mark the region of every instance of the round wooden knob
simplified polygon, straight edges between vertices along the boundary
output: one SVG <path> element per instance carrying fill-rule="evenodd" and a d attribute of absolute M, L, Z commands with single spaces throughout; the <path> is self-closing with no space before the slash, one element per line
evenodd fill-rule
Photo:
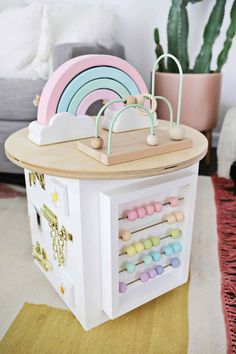
<path fill-rule="evenodd" d="M 98 138 L 93 138 L 90 143 L 91 147 L 94 149 L 101 149 L 103 145 L 103 143 L 104 143 L 102 138 L 100 137 L 96 137 Z"/>
<path fill-rule="evenodd" d="M 179 125 L 172 125 L 171 127 L 170 125 L 169 131 L 169 135 L 172 140 L 177 140 L 175 141 L 181 140 L 183 139 L 185 135 L 185 131 L 183 126 Z"/>
<path fill-rule="evenodd" d="M 146 141 L 149 146 L 154 146 L 158 145 L 159 141 L 158 137 L 155 133 L 155 135 L 151 134 L 150 133 L 147 137 Z"/>

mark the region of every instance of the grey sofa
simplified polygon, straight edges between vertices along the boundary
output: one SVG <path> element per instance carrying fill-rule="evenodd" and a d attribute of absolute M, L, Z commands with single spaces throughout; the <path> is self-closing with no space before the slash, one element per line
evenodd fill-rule
<path fill-rule="evenodd" d="M 7 137 L 14 132 L 27 126 L 32 121 L 36 119 L 37 115 L 37 111 L 32 102 L 36 94 L 40 94 L 46 82 L 42 80 L 5 79 L 0 79 L 0 173 L 23 173 L 22 169 L 12 164 L 5 155 L 4 150 L 4 143 Z M 74 57 L 87 54 L 108 54 L 124 58 L 124 49 L 120 44 L 115 44 L 109 49 L 99 45 L 89 45 L 81 43 L 74 43 L 70 44 L 64 44 L 56 46 L 53 51 L 53 71 L 55 69 L 66 61 Z"/>

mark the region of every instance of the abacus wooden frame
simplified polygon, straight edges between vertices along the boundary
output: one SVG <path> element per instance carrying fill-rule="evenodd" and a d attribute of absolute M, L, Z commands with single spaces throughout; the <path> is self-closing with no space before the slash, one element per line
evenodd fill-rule
<path fill-rule="evenodd" d="M 173 173 L 169 175 L 160 176 L 147 180 L 136 182 L 123 187 L 114 188 L 100 193 L 101 240 L 102 277 L 103 307 L 104 312 L 112 319 L 113 319 L 167 292 L 184 283 L 188 280 L 190 254 L 195 200 L 197 185 L 197 176 L 198 164 L 189 170 L 184 170 Z M 164 276 L 153 279 L 150 282 L 143 284 L 132 291 L 133 295 L 119 294 L 118 286 L 119 282 L 119 220 L 119 205 L 124 204 L 130 201 L 153 195 L 165 191 L 167 196 L 169 190 L 176 188 L 180 188 L 188 185 L 188 194 L 185 198 L 185 209 L 184 234 L 189 236 L 184 241 L 184 256 L 181 261 L 181 271 L 176 272 L 177 277 Z"/>

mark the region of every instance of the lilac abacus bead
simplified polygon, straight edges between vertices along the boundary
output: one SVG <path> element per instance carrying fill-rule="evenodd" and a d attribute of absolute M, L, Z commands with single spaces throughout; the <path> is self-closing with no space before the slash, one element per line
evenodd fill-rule
<path fill-rule="evenodd" d="M 151 204 L 145 206 L 147 216 L 148 214 L 149 216 L 154 214 L 155 210 L 154 206 Z"/>
<path fill-rule="evenodd" d="M 172 258 L 170 261 L 170 263 L 173 268 L 177 268 L 180 264 L 180 262 L 179 258 L 175 257 L 176 258 Z"/>
<path fill-rule="evenodd" d="M 155 268 L 157 275 L 159 275 L 163 274 L 164 270 L 164 267 L 160 265 L 157 265 Z"/>
<path fill-rule="evenodd" d="M 139 218 L 142 218 L 146 216 L 146 209 L 143 207 L 139 207 L 141 208 L 137 208 L 136 211 Z"/>
<path fill-rule="evenodd" d="M 178 197 L 170 197 L 169 200 L 171 206 L 174 207 L 178 206 L 179 205 L 179 201 Z"/>
<path fill-rule="evenodd" d="M 153 205 L 155 209 L 156 212 L 158 212 L 162 211 L 163 207 L 161 203 L 160 202 L 157 202 L 153 203 Z"/>
<path fill-rule="evenodd" d="M 129 221 L 135 221 L 138 217 L 137 211 L 136 210 L 132 210 L 127 212 L 127 217 Z"/>
<path fill-rule="evenodd" d="M 147 282 L 149 280 L 149 276 L 147 272 L 145 272 L 141 274 L 140 277 L 141 282 Z"/>
<path fill-rule="evenodd" d="M 119 293 L 125 293 L 127 289 L 127 284 L 124 282 L 119 282 Z"/>
<path fill-rule="evenodd" d="M 152 279 L 156 277 L 157 275 L 157 273 L 155 269 L 150 269 L 149 271 L 148 269 L 148 274 L 150 279 Z"/>

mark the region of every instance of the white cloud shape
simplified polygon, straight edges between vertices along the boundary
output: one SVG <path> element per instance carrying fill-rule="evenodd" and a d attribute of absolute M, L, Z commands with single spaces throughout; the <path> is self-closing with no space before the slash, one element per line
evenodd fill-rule
<path fill-rule="evenodd" d="M 29 131 L 28 138 L 30 140 L 38 145 L 45 145 L 74 140 L 91 137 L 94 136 L 94 119 L 87 115 L 76 116 L 68 112 L 63 112 L 61 113 L 56 113 L 53 117 L 52 116 L 47 126 L 37 121 L 33 121 L 28 128 Z"/>

